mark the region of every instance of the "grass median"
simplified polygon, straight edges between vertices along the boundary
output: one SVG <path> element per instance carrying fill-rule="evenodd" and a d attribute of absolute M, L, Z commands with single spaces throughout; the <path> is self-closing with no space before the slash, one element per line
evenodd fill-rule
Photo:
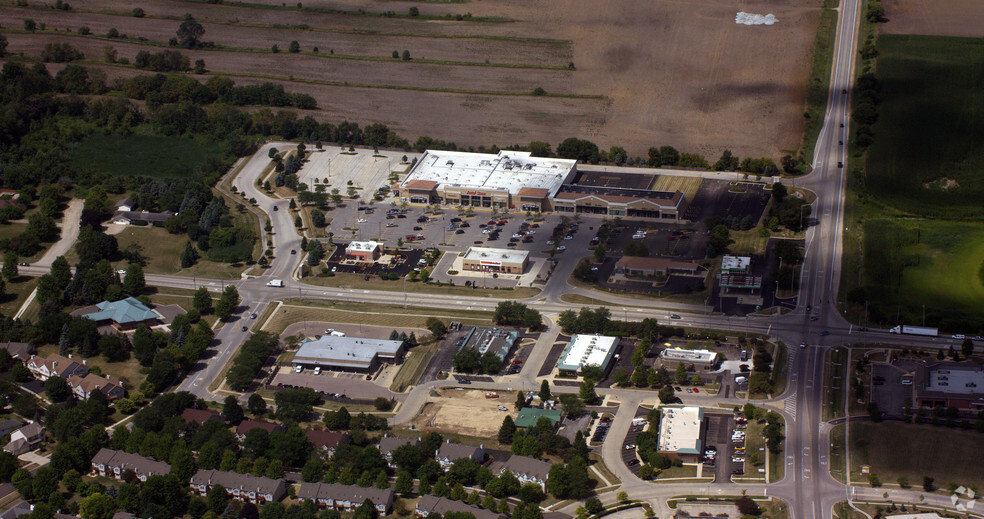
<path fill-rule="evenodd" d="M 501 288 L 496 289 L 486 288 L 475 288 L 458 285 L 441 285 L 410 281 L 396 280 L 382 280 L 375 276 L 371 276 L 367 281 L 363 275 L 351 273 L 335 273 L 335 276 L 309 276 L 302 279 L 304 283 L 320 286 L 353 289 L 398 292 L 449 295 L 454 294 L 473 297 L 485 297 L 508 299 L 524 299 L 536 296 L 541 292 L 539 288 L 527 287 Z"/>
<path fill-rule="evenodd" d="M 357 324 L 383 326 L 396 329 L 425 328 L 428 317 L 436 317 L 445 321 L 456 320 L 465 324 L 482 325 L 491 325 L 492 312 L 488 312 L 421 307 L 410 307 L 404 312 L 402 305 L 397 305 L 366 303 L 336 303 L 320 301 L 311 301 L 301 302 L 296 299 L 288 299 L 272 313 L 271 318 L 264 325 L 264 330 L 280 335 L 291 324 L 308 321 Z"/>

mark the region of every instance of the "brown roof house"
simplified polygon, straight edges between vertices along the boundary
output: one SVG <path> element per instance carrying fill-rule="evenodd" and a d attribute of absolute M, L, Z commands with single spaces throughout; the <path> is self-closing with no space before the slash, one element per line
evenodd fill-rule
<path fill-rule="evenodd" d="M 11 440 L 3 449 L 5 451 L 15 455 L 19 455 L 31 450 L 45 438 L 45 428 L 40 424 L 35 422 L 27 425 L 13 432 L 10 436 Z"/>
<path fill-rule="evenodd" d="M 236 436 L 242 441 L 250 430 L 255 429 L 262 429 L 269 433 L 278 432 L 282 432 L 285 430 L 282 425 L 275 423 L 258 420 L 248 419 L 243 421 L 242 421 L 236 430 Z"/>
<path fill-rule="evenodd" d="M 168 212 L 126 211 L 117 211 L 112 218 L 112 223 L 122 225 L 129 225 L 135 222 L 145 222 L 149 224 L 158 223 L 162 223 L 172 216 L 176 213 Z"/>
<path fill-rule="evenodd" d="M 380 439 L 378 447 L 379 451 L 387 461 L 390 467 L 395 467 L 393 460 L 393 452 L 404 444 L 409 444 L 415 447 L 419 446 L 421 443 L 421 438 L 405 438 L 399 437 L 385 436 Z"/>
<path fill-rule="evenodd" d="M 344 511 L 352 511 L 362 504 L 367 500 L 371 500 L 378 512 L 383 515 L 388 514 L 391 509 L 394 498 L 393 490 L 387 489 L 380 489 L 372 487 L 365 488 L 354 485 L 345 485 L 334 483 L 301 483 L 297 493 L 297 499 L 311 499 L 320 508 L 331 508 Z"/>
<path fill-rule="evenodd" d="M 67 381 L 69 386 L 76 397 L 81 400 L 88 400 L 94 391 L 100 391 L 105 395 L 108 401 L 114 401 L 120 399 L 125 395 L 125 391 L 122 381 L 118 378 L 108 375 L 102 377 L 89 373 L 83 377 L 77 375 L 69 377 Z"/>
<path fill-rule="evenodd" d="M 545 490 L 548 474 L 552 466 L 551 463 L 526 456 L 512 455 L 504 462 L 499 462 L 493 463 L 491 468 L 494 474 L 500 475 L 507 470 L 511 472 L 522 484 L 529 483 L 535 483 Z"/>
<path fill-rule="evenodd" d="M 47 357 L 32 356 L 27 362 L 27 367 L 36 378 L 42 381 L 46 381 L 50 376 L 58 376 L 67 379 L 74 375 L 85 376 L 88 372 L 85 360 L 74 360 L 70 354 L 67 358 L 57 354 L 53 354 Z"/>
<path fill-rule="evenodd" d="M 455 460 L 463 458 L 470 458 L 480 463 L 484 460 L 484 445 L 476 447 L 457 443 L 451 443 L 449 439 L 435 452 L 435 458 L 440 464 L 442 468 L 446 468 L 453 464 Z"/>
<path fill-rule="evenodd" d="M 310 429 L 305 431 L 305 435 L 315 448 L 327 451 L 329 455 L 332 455 L 337 447 L 342 444 L 346 444 L 351 441 L 350 436 L 346 433 Z"/>
<path fill-rule="evenodd" d="M 6 350 L 13 358 L 22 362 L 27 362 L 35 352 L 35 348 L 31 344 L 22 342 L 11 342 L 9 341 L 3 344 L 0 344 L 0 349 Z"/>
<path fill-rule="evenodd" d="M 91 462 L 92 474 L 122 480 L 124 472 L 131 470 L 140 481 L 145 481 L 151 476 L 168 474 L 171 469 L 169 464 L 122 451 L 103 448 L 96 453 Z"/>
<path fill-rule="evenodd" d="M 204 497 L 214 485 L 221 485 L 230 497 L 237 500 L 259 504 L 274 501 L 280 501 L 287 493 L 285 479 L 275 479 L 215 470 L 200 470 L 191 478 L 190 485 L 191 490 Z"/>
<path fill-rule="evenodd" d="M 202 426 L 207 420 L 216 420 L 221 422 L 225 422 L 225 418 L 221 413 L 207 409 L 186 408 L 180 416 L 186 423 L 195 422 Z"/>
<path fill-rule="evenodd" d="M 474 515 L 475 519 L 500 519 L 504 517 L 502 514 L 495 513 L 490 511 L 466 504 L 466 503 L 432 495 L 423 495 L 415 507 L 415 516 L 421 518 L 426 517 L 432 513 L 437 513 L 443 515 L 449 512 L 456 512 L 469 513 Z"/>

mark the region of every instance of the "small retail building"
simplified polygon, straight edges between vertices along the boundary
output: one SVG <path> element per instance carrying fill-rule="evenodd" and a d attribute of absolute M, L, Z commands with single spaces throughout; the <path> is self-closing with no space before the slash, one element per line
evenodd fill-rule
<path fill-rule="evenodd" d="M 704 430 L 703 409 L 699 407 L 662 407 L 657 449 L 661 454 L 688 460 L 695 460 L 703 452 L 703 442 Z"/>
<path fill-rule="evenodd" d="M 474 327 L 466 336 L 460 349 L 473 348 L 483 355 L 489 351 L 494 352 L 501 360 L 507 356 L 514 345 L 519 335 L 518 331 L 499 328 L 481 327 Z"/>
<path fill-rule="evenodd" d="M 606 371 L 619 341 L 619 337 L 596 335 L 578 334 L 573 336 L 561 355 L 557 365 L 558 369 L 562 374 L 578 376 L 585 366 L 596 366 Z"/>
<path fill-rule="evenodd" d="M 139 324 L 146 324 L 149 328 L 160 324 L 162 316 L 145 305 L 135 298 L 130 297 L 117 301 L 104 301 L 96 304 L 97 311 L 82 316 L 101 324 L 109 324 L 119 332 L 134 331 Z"/>
<path fill-rule="evenodd" d="M 745 256 L 737 256 L 725 255 L 722 259 L 720 278 L 720 286 L 722 294 L 727 294 L 734 290 L 753 293 L 761 289 L 762 281 L 762 276 L 753 274 L 751 267 L 751 257 Z"/>
<path fill-rule="evenodd" d="M 682 363 L 688 368 L 692 365 L 696 368 L 707 370 L 714 369 L 720 364 L 720 355 L 716 352 L 705 350 L 690 350 L 682 349 L 668 348 L 659 353 L 659 362 L 660 366 L 672 370 Z"/>
<path fill-rule="evenodd" d="M 628 276 L 645 277 L 665 277 L 671 274 L 693 275 L 701 268 L 697 263 L 689 261 L 681 261 L 664 257 L 646 257 L 624 256 L 616 262 L 615 273 Z"/>
<path fill-rule="evenodd" d="M 529 252 L 525 250 L 517 250 L 481 247 L 469 247 L 463 258 L 462 266 L 463 270 L 516 274 L 523 274 L 528 264 Z"/>
<path fill-rule="evenodd" d="M 374 370 L 381 362 L 396 363 L 402 358 L 405 348 L 404 341 L 375 339 L 344 336 L 324 335 L 315 340 L 305 339 L 291 362 L 296 366 L 344 371 L 369 372 Z"/>
<path fill-rule="evenodd" d="M 345 251 L 346 259 L 354 260 L 367 263 L 377 261 L 382 254 L 382 244 L 374 241 L 353 241 L 347 245 Z"/>

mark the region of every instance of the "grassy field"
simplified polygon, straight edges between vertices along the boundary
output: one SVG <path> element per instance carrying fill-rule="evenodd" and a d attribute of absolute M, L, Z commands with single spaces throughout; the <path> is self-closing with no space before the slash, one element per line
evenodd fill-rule
<path fill-rule="evenodd" d="M 180 269 L 180 256 L 184 249 L 188 236 L 178 236 L 172 235 L 162 228 L 149 226 L 138 227 L 130 226 L 116 236 L 121 251 L 131 244 L 139 244 L 142 248 L 142 253 L 147 259 L 147 264 L 144 269 L 146 273 L 155 274 L 173 274 L 218 279 L 240 279 L 240 273 L 246 268 L 241 264 L 233 264 L 213 262 L 203 258 L 190 268 Z M 73 259 L 69 258 L 71 264 Z"/>
<path fill-rule="evenodd" d="M 827 396 L 827 402 L 823 409 L 823 415 L 825 420 L 837 417 L 844 416 L 844 403 L 846 386 L 845 377 L 845 367 L 848 361 L 848 350 L 843 347 L 825 352 L 823 377 L 825 392 Z"/>
<path fill-rule="evenodd" d="M 119 176 L 141 176 L 159 178 L 187 177 L 195 172 L 199 164 L 209 157 L 220 155 L 220 147 L 216 144 L 210 144 L 182 138 L 142 135 L 123 136 L 118 134 L 106 135 L 96 134 L 88 137 L 76 148 L 70 152 L 71 164 L 82 169 L 93 169 Z"/>
<path fill-rule="evenodd" d="M 934 220 L 907 220 L 874 218 L 863 222 L 863 244 L 860 249 L 851 241 L 845 242 L 845 250 L 853 244 L 863 259 L 861 279 L 854 278 L 854 286 L 860 284 L 863 288 L 848 296 L 851 300 L 848 317 L 855 322 L 865 322 L 864 303 L 868 299 L 867 322 L 889 326 L 899 323 L 921 324 L 925 304 L 925 324 L 955 331 L 966 332 L 984 329 L 984 317 L 980 310 L 984 305 L 984 280 L 981 276 L 984 253 L 984 227 L 977 223 Z M 860 259 L 854 256 L 845 266 L 857 265 Z"/>
<path fill-rule="evenodd" d="M 180 306 L 187 311 L 193 308 L 193 298 L 195 291 L 190 290 L 166 287 L 161 287 L 157 292 L 150 294 L 150 298 L 153 303 L 161 305 L 170 305 L 175 304 Z M 204 320 L 211 326 L 215 324 L 217 318 L 214 314 L 211 314 L 200 317 Z M 218 297 L 211 292 L 213 304 L 218 301 Z"/>
<path fill-rule="evenodd" d="M 982 435 L 972 430 L 948 429 L 927 425 L 901 424 L 897 422 L 883 422 L 879 423 L 859 422 L 850 424 L 851 475 L 859 474 L 861 464 L 868 464 L 883 484 L 896 484 L 898 477 L 905 476 L 915 488 L 921 488 L 923 477 L 932 477 L 936 486 L 944 489 L 951 483 L 984 489 L 984 477 L 979 470 L 984 460 L 984 454 L 979 447 Z"/>
<path fill-rule="evenodd" d="M 540 293 L 539 289 L 531 287 L 518 287 L 511 289 L 481 289 L 462 286 L 435 285 L 418 282 L 405 282 L 401 280 L 386 281 L 373 277 L 366 281 L 363 276 L 350 273 L 338 273 L 330 277 L 312 276 L 304 278 L 304 282 L 313 285 L 344 288 L 401 292 L 405 289 L 407 293 L 448 294 L 457 294 L 474 297 L 486 296 L 495 298 L 516 299 L 522 299 L 532 297 Z"/>
<path fill-rule="evenodd" d="M 408 387 L 415 384 L 422 374 L 427 365 L 439 346 L 439 342 L 434 342 L 430 344 L 417 346 L 410 351 L 406 359 L 395 376 L 390 387 L 391 391 L 396 392 L 402 392 Z"/>
<path fill-rule="evenodd" d="M 845 456 L 846 452 L 844 447 L 846 426 L 842 424 L 831 429 L 830 436 L 831 441 L 830 458 L 830 475 L 842 483 L 846 483 L 845 465 L 846 461 Z"/>
<path fill-rule="evenodd" d="M 299 305 L 295 299 L 280 307 L 265 325 L 263 329 L 280 335 L 289 325 L 297 322 L 310 321 L 362 324 L 392 327 L 397 329 L 408 328 L 425 328 L 427 317 L 452 318 L 466 324 L 487 325 L 491 323 L 491 312 L 465 311 L 416 307 L 409 307 L 408 312 L 404 313 L 401 305 L 381 305 L 369 303 L 339 303 L 334 305 L 330 303 L 308 302 Z"/>
<path fill-rule="evenodd" d="M 823 118 L 826 111 L 832 62 L 832 52 L 837 22 L 837 12 L 826 7 L 830 7 L 825 0 L 824 8 L 821 12 L 811 60 L 810 80 L 806 101 L 804 132 L 800 156 L 801 160 L 811 162 L 816 141 L 823 123 Z"/>
<path fill-rule="evenodd" d="M 878 38 L 877 47 L 879 52 L 877 74 L 881 85 L 878 121 L 872 128 L 876 137 L 868 152 L 866 164 L 868 190 L 880 200 L 901 210 L 921 215 L 945 217 L 984 217 L 984 206 L 980 203 L 984 190 L 984 75 L 967 71 L 980 71 L 984 65 L 984 39 L 903 35 L 883 35 Z"/>
<path fill-rule="evenodd" d="M 0 314 L 7 316 L 12 318 L 29 295 L 34 289 L 37 283 L 38 278 L 30 276 L 19 276 L 14 283 L 6 282 L 5 295 L 0 300 Z"/>

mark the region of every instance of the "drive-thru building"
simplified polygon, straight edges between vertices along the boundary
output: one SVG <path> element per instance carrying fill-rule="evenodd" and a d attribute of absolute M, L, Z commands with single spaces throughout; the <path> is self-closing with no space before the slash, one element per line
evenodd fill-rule
<path fill-rule="evenodd" d="M 469 247 L 463 258 L 462 265 L 463 270 L 516 274 L 522 274 L 528 265 L 529 251 L 481 247 Z"/>

